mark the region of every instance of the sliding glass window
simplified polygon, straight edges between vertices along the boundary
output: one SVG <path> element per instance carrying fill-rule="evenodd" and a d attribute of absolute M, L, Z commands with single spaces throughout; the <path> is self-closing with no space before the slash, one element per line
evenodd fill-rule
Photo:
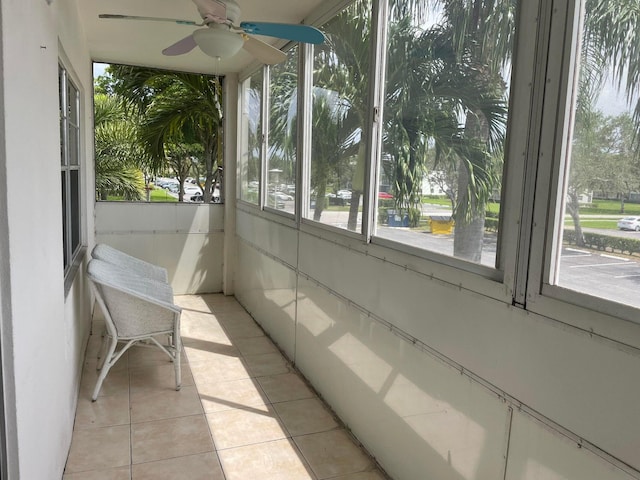
<path fill-rule="evenodd" d="M 551 235 L 546 283 L 558 295 L 556 287 L 633 307 L 640 307 L 640 176 L 640 105 L 638 86 L 640 82 L 640 61 L 638 57 L 636 37 L 629 32 L 637 32 L 640 25 L 637 5 L 621 0 L 597 0 L 583 3 L 579 25 L 574 28 L 579 33 L 573 47 L 577 60 L 569 80 L 567 110 L 564 115 L 564 128 L 555 129 L 563 136 L 556 143 L 561 156 L 558 160 L 559 180 L 556 185 L 554 216 L 550 227 Z M 582 305 L 593 303 L 594 308 L 602 309 L 602 302 L 575 295 L 571 297 Z M 618 312 L 614 305 L 605 308 L 605 312 Z"/>
<path fill-rule="evenodd" d="M 313 81 L 311 97 L 311 160 L 308 174 L 310 189 L 305 199 L 304 217 L 327 225 L 360 233 L 362 229 L 362 208 L 365 191 L 365 131 L 367 119 L 370 112 L 368 103 L 371 38 L 371 4 L 367 1 L 356 1 L 338 15 L 321 27 L 328 39 L 324 44 L 315 47 L 313 59 Z"/>
<path fill-rule="evenodd" d="M 378 168 L 377 210 L 375 236 L 412 247 L 454 257 L 495 268 L 503 168 L 505 157 L 512 52 L 517 2 L 510 0 L 495 0 L 491 8 L 475 9 L 466 7 L 466 2 L 436 1 L 420 7 L 410 0 L 390 1 L 387 25 L 386 66 L 382 106 L 381 137 L 382 148 Z"/>
<path fill-rule="evenodd" d="M 263 75 L 263 71 L 259 70 L 241 84 L 241 95 L 240 140 L 239 183 L 238 194 L 240 199 L 253 204 L 259 204 L 259 190 L 261 174 L 261 166 L 263 146 L 262 121 Z"/>
<path fill-rule="evenodd" d="M 298 149 L 297 145 L 298 83 L 298 49 L 296 45 L 286 53 L 288 57 L 286 61 L 278 65 L 270 67 L 269 86 L 269 118 L 267 156 L 267 191 L 266 206 L 292 214 L 295 214 L 296 170 Z"/>

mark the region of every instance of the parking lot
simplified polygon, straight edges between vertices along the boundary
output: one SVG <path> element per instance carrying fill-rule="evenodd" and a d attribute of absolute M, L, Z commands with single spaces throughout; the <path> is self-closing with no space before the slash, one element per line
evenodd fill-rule
<path fill-rule="evenodd" d="M 640 307 L 640 259 L 613 255 L 602 252 L 598 252 L 576 248 L 563 248 L 561 257 L 559 282 L 561 286 L 592 295 L 638 307 Z"/>

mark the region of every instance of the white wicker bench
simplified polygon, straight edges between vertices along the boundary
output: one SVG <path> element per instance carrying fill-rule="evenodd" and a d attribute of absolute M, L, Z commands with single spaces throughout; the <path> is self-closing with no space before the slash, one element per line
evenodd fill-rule
<path fill-rule="evenodd" d="M 100 372 L 92 396 L 93 402 L 97 399 L 103 382 L 111 368 L 131 346 L 141 343 L 155 345 L 168 355 L 174 364 L 176 390 L 180 389 L 181 381 L 180 359 L 182 347 L 180 335 L 180 321 L 181 309 L 173 303 L 173 292 L 167 281 L 160 281 L 151 274 L 147 276 L 140 275 L 147 267 L 141 269 L 131 268 L 123 268 L 122 264 L 113 263 L 94 257 L 88 264 L 87 273 L 98 303 L 103 311 L 105 319 L 105 332 L 98 365 Z"/>

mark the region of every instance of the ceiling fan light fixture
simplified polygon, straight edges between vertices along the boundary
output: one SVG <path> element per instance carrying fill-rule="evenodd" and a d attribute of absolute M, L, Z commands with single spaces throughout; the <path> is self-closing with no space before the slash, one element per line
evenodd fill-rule
<path fill-rule="evenodd" d="M 199 29 L 193 32 L 193 38 L 202 51 L 206 54 L 214 58 L 228 58 L 234 56 L 242 48 L 244 41 L 240 35 L 230 31 L 226 25 L 213 25 L 206 28 Z"/>

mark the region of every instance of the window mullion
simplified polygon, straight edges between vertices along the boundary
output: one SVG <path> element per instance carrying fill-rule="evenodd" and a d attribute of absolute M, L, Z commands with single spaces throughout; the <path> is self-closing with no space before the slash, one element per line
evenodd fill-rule
<path fill-rule="evenodd" d="M 369 114 L 366 126 L 368 134 L 366 159 L 367 157 L 365 176 L 366 194 L 364 198 L 363 224 L 362 233 L 368 243 L 375 232 L 377 209 L 376 196 L 380 165 L 383 109 L 384 99 L 384 80 L 386 68 L 386 46 L 388 22 L 388 0 L 373 0 L 372 20 L 373 44 L 371 50 L 369 95 Z"/>
<path fill-rule="evenodd" d="M 299 53 L 298 99 L 297 110 L 298 117 L 297 124 L 298 145 L 297 172 L 297 183 L 295 199 L 296 203 L 296 220 L 299 225 L 303 218 L 309 216 L 310 202 L 306 200 L 310 197 L 311 148 L 312 122 L 312 96 L 313 74 L 313 60 L 314 52 L 312 44 L 301 43 Z"/>
<path fill-rule="evenodd" d="M 269 88 L 270 80 L 270 71 L 268 66 L 263 66 L 262 88 L 261 117 L 261 126 L 260 139 L 261 151 L 260 155 L 261 181 L 260 180 L 261 189 L 260 208 L 264 209 L 268 202 L 268 182 L 267 161 L 268 153 L 267 153 L 269 141 L 268 142 L 269 120 L 270 96 Z"/>
<path fill-rule="evenodd" d="M 541 293 L 542 284 L 549 283 L 550 274 L 556 268 L 550 264 L 557 257 L 553 252 L 556 247 L 555 237 L 557 229 L 554 224 L 563 201 L 558 192 L 564 180 L 563 171 L 566 159 L 563 153 L 566 147 L 568 122 L 565 117 L 568 112 L 568 95 L 572 94 L 573 79 L 577 54 L 573 47 L 578 32 L 574 27 L 578 17 L 575 0 L 557 0 L 550 7 L 550 30 L 547 36 L 550 45 L 564 45 L 564 48 L 549 48 L 547 71 L 544 78 L 544 95 L 540 123 L 538 156 L 540 160 L 536 174 L 535 196 L 531 232 L 531 255 L 528 271 L 526 297 L 527 304 L 537 301 Z"/>

